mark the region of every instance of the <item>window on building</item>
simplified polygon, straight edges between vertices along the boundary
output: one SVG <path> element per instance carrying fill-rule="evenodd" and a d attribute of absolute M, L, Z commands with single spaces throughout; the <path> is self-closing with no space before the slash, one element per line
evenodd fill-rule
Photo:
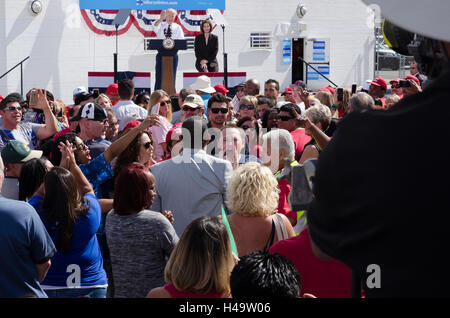
<path fill-rule="evenodd" d="M 250 33 L 250 48 L 257 49 L 271 49 L 272 47 L 272 36 L 271 32 L 252 32 L 254 33 Z"/>

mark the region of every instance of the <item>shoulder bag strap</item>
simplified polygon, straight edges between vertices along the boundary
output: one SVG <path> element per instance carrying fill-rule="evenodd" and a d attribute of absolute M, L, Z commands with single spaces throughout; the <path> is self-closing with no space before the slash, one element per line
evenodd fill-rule
<path fill-rule="evenodd" d="M 223 207 L 222 205 L 222 219 L 224 224 L 225 224 L 230 240 L 232 251 L 236 256 L 237 258 L 238 254 L 237 249 L 235 242 L 227 216 Z"/>
<path fill-rule="evenodd" d="M 274 239 L 276 228 L 274 220 L 272 218 L 272 228 L 269 240 L 266 245 L 264 249 L 264 252 L 268 252 L 270 248 L 273 244 L 274 243 Z"/>

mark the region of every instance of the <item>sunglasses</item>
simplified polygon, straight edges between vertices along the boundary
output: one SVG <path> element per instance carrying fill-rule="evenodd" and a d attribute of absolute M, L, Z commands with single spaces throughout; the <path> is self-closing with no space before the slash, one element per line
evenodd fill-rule
<path fill-rule="evenodd" d="M 187 106 L 185 106 L 181 109 L 186 112 L 191 111 L 196 111 L 196 108 L 194 108 Z"/>
<path fill-rule="evenodd" d="M 148 142 L 144 144 L 143 145 L 145 149 L 149 149 L 150 147 L 151 145 L 152 147 L 152 143 L 150 142 Z"/>
<path fill-rule="evenodd" d="M 13 106 L 9 106 L 5 108 L 7 110 L 12 111 L 19 110 L 17 111 L 22 111 L 23 107 L 21 106 L 16 106 L 18 107 Z"/>
<path fill-rule="evenodd" d="M 291 119 L 293 119 L 293 117 L 287 116 L 278 116 L 278 120 L 279 119 L 282 121 L 287 121 Z"/>
<path fill-rule="evenodd" d="M 167 100 L 169 101 L 164 101 L 160 102 L 160 106 L 164 106 L 172 104 L 171 103 L 171 101 Z"/>
<path fill-rule="evenodd" d="M 223 115 L 224 114 L 228 113 L 228 108 L 211 108 L 211 112 L 214 114 L 218 114 L 220 111 Z"/>
<path fill-rule="evenodd" d="M 253 128 L 253 127 L 246 125 L 244 125 L 240 127 L 244 130 L 250 129 L 248 128 Z"/>
<path fill-rule="evenodd" d="M 255 109 L 255 106 L 253 105 L 247 105 L 243 104 L 238 107 L 242 110 L 244 109 L 253 110 Z"/>

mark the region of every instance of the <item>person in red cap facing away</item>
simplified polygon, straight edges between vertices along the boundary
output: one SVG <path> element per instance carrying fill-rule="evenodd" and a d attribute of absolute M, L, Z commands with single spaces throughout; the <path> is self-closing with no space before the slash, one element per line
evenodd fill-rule
<path fill-rule="evenodd" d="M 118 91 L 118 84 L 116 83 L 112 83 L 107 87 L 106 94 L 109 98 L 110 99 L 113 106 L 117 104 L 118 103 L 120 99 Z"/>
<path fill-rule="evenodd" d="M 168 131 L 165 142 L 163 146 L 165 150 L 166 156 L 161 160 L 163 161 L 171 159 L 171 158 L 176 156 L 181 153 L 183 149 L 183 145 L 179 142 L 182 141 L 182 123 L 177 123 Z"/>
<path fill-rule="evenodd" d="M 226 96 L 229 91 L 224 85 L 220 84 L 219 84 L 215 86 L 214 85 L 214 89 L 217 91 L 214 93 L 212 94 L 220 93 Z"/>
<path fill-rule="evenodd" d="M 374 98 L 378 98 L 381 100 L 383 108 L 386 106 L 386 101 L 384 96 L 385 96 L 387 88 L 387 84 L 385 80 L 381 77 L 375 77 L 372 81 L 370 86 L 369 89 L 368 94 Z"/>

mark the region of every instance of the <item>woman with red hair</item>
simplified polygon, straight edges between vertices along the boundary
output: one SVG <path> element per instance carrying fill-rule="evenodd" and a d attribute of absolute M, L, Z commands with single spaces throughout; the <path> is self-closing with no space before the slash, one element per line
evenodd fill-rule
<path fill-rule="evenodd" d="M 156 193 L 155 186 L 155 179 L 151 172 L 142 164 L 135 162 L 122 169 L 116 179 L 114 194 L 114 209 L 106 216 L 106 238 L 109 249 L 112 268 L 114 287 L 113 297 L 126 297 L 138 298 L 145 297 L 149 289 L 161 286 L 164 282 L 164 268 L 171 253 L 178 241 L 178 237 L 172 225 L 173 220 L 171 212 L 167 211 L 163 214 L 148 210 L 151 206 Z"/>

